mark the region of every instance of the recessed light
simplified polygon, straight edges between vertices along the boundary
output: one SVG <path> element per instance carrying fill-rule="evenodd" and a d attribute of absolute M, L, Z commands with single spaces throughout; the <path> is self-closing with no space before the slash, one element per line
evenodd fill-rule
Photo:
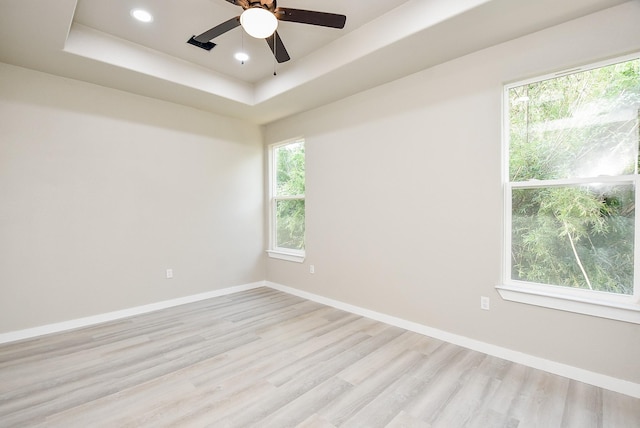
<path fill-rule="evenodd" d="M 148 11 L 141 9 L 132 9 L 130 13 L 132 17 L 133 17 L 139 21 L 147 23 L 153 21 L 153 17 Z"/>
<path fill-rule="evenodd" d="M 243 52 L 237 52 L 234 56 L 237 61 L 243 62 L 247 61 L 249 59 L 249 55 Z"/>

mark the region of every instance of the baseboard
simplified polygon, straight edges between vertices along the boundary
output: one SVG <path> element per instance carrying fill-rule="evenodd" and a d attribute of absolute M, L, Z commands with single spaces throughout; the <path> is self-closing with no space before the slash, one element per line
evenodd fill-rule
<path fill-rule="evenodd" d="M 640 398 L 640 384 L 635 383 L 579 368 L 512 350 L 451 333 L 353 305 L 283 285 L 267 281 L 265 286 L 309 300 L 372 319 L 444 341 L 476 351 L 571 379 L 637 398 Z"/>
<path fill-rule="evenodd" d="M 32 328 L 0 334 L 0 344 L 32 338 L 48 334 L 67 331 L 133 316 L 147 313 L 163 309 L 212 298 L 235 293 L 265 286 L 264 280 L 253 283 L 245 284 L 182 297 L 154 303 L 96 315 Z"/>
<path fill-rule="evenodd" d="M 472 339 L 378 312 L 272 282 L 260 281 L 258 282 L 235 286 L 131 308 L 17 331 L 0 334 L 0 344 L 7 343 L 80 328 L 194 302 L 257 288 L 264 286 L 309 300 L 392 325 L 463 347 L 534 368 L 630 396 L 640 399 L 640 384 L 635 383 L 556 362 Z"/>

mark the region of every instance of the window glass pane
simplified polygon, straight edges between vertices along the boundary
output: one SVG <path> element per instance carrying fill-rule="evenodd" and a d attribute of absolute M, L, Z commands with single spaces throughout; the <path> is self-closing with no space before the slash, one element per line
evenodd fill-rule
<path fill-rule="evenodd" d="M 525 189 L 512 189 L 512 279 L 562 286 L 583 288 L 629 295 L 633 294 L 634 224 L 635 211 L 634 188 L 633 184 L 605 185 L 592 184 L 588 186 L 573 186 Z"/>
<path fill-rule="evenodd" d="M 305 221 L 305 201 L 302 199 L 293 199 L 289 200 L 276 200 L 276 247 L 299 250 L 304 249 Z"/>
<path fill-rule="evenodd" d="M 638 125 L 640 113 L 640 58 L 630 61 L 511 88 L 509 94 L 510 181 L 537 180 L 629 174 L 637 173 L 638 165 Z"/>
<path fill-rule="evenodd" d="M 304 142 L 301 141 L 278 147 L 274 150 L 276 170 L 276 196 L 289 196 L 304 195 L 305 191 L 305 153 Z"/>

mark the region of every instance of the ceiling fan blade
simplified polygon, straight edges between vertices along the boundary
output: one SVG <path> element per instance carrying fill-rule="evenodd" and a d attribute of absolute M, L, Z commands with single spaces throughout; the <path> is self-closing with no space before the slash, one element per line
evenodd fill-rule
<path fill-rule="evenodd" d="M 291 59 L 280 37 L 277 32 L 265 39 L 272 51 L 278 63 L 282 63 Z M 274 38 L 275 40 L 275 46 L 274 43 Z"/>
<path fill-rule="evenodd" d="M 199 35 L 193 38 L 198 42 L 203 43 L 208 42 L 213 39 L 239 26 L 240 26 L 239 16 L 230 19 L 227 21 L 222 23 Z"/>
<path fill-rule="evenodd" d="M 274 13 L 279 20 L 315 25 L 340 29 L 344 28 L 346 21 L 346 16 L 338 14 L 306 10 L 294 9 L 278 7 Z"/>

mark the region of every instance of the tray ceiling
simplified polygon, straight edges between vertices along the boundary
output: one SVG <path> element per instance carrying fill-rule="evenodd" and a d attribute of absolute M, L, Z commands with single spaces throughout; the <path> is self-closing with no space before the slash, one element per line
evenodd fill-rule
<path fill-rule="evenodd" d="M 471 52 L 625 2 L 620 0 L 393 0 L 360 2 L 339 0 L 279 0 L 278 6 L 343 14 L 347 16 L 346 26 L 342 30 L 281 21 L 278 31 L 292 59 L 277 66 L 265 41 L 251 38 L 239 27 L 215 39 L 216 48 L 206 51 L 186 43 L 189 38 L 240 14 L 242 9 L 224 0 L 56 0 L 4 0 L 0 5 L 0 61 L 177 103 L 262 124 L 342 98 Z M 152 23 L 140 23 L 129 15 L 133 8 L 145 8 L 155 17 Z M 242 64 L 232 57 L 239 49 L 247 52 L 251 58 Z"/>

